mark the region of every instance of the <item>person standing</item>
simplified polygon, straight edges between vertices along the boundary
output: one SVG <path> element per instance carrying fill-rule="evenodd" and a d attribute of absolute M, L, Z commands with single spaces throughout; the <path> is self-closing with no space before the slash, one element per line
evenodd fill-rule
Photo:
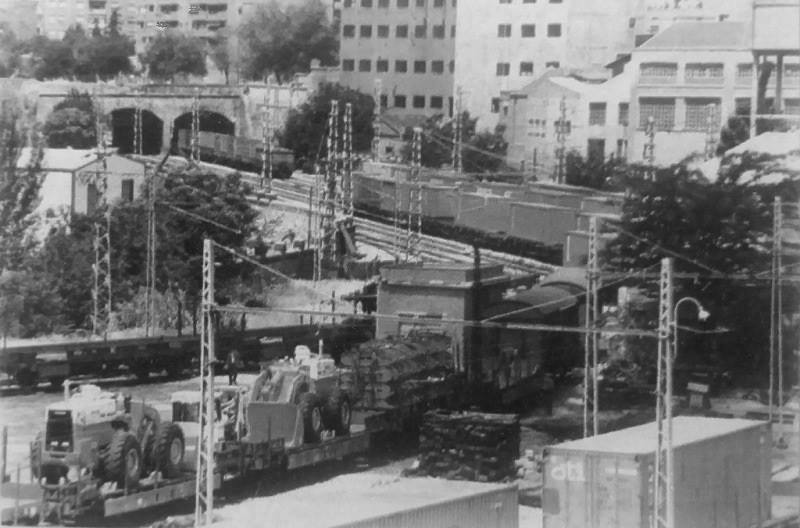
<path fill-rule="evenodd" d="M 229 385 L 236 385 L 237 381 L 236 380 L 241 363 L 238 351 L 234 349 L 228 354 L 227 359 L 227 371 L 229 379 Z"/>

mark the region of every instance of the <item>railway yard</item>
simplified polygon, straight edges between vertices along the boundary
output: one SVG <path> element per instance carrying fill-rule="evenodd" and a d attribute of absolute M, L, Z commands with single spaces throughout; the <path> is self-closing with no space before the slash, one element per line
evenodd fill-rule
<path fill-rule="evenodd" d="M 563 380 L 548 388 L 534 355 L 482 357 L 473 342 L 464 326 L 456 333 L 462 345 L 437 348 L 435 338 L 412 332 L 407 339 L 392 337 L 401 311 L 414 327 L 443 328 L 469 317 L 470 293 L 479 279 L 488 305 L 508 288 L 561 288 L 560 297 L 573 298 L 558 264 L 485 249 L 477 257 L 471 244 L 420 233 L 416 256 L 427 264 L 415 267 L 397 263 L 408 227 L 368 210 L 354 211 L 351 265 L 383 262 L 376 303 L 367 279 L 296 279 L 272 310 L 248 312 L 247 330 L 231 330 L 217 338 L 217 358 L 235 348 L 244 361 L 236 386 L 223 375 L 197 376 L 208 357 L 206 335 L 114 339 L 65 343 L 11 343 L 3 355 L 2 415 L 4 424 L 2 510 L 4 524 L 40 522 L 138 526 L 186 526 L 198 523 L 196 515 L 213 511 L 213 522 L 220 526 L 240 526 L 255 515 L 268 515 L 283 526 L 378 526 L 390 517 L 403 526 L 446 521 L 461 526 L 553 526 L 565 508 L 612 523 L 601 493 L 633 493 L 630 483 L 619 481 L 582 498 L 561 487 L 572 480 L 586 482 L 586 471 L 603 460 L 564 466 L 549 446 L 580 437 L 587 407 L 581 403 L 580 384 Z M 791 417 L 767 430 L 755 429 L 766 408 L 729 395 L 711 398 L 705 410 L 690 407 L 686 394 L 676 404 L 687 415 L 741 418 L 741 431 L 754 431 L 777 448 L 749 455 L 758 487 L 744 474 L 735 498 L 723 492 L 712 500 L 714 507 L 745 508 L 734 517 L 717 512 L 722 526 L 793 526 L 800 487 L 794 453 L 797 448 L 796 422 Z M 112 464 L 114 436 L 95 469 L 81 456 L 82 474 L 60 469 L 65 451 L 57 439 L 56 408 L 75 413 L 75 442 L 96 415 L 79 412 L 79 408 L 112 401 L 123 417 L 102 418 L 111 422 L 135 415 L 136 401 L 155 414 L 133 450 L 145 468 L 134 475 L 97 477 Z M 300 238 L 310 223 L 309 197 L 317 183 L 314 176 L 297 173 L 288 180 L 272 180 L 272 195 L 254 194 L 250 200 L 277 239 Z M 654 416 L 651 403 L 595 410 L 601 433 L 651 422 Z M 433 409 L 442 409 L 482 430 L 479 443 L 467 445 L 442 428 L 435 443 L 415 431 L 439 431 Z M 699 441 L 723 452 L 739 432 L 708 421 L 693 428 L 711 432 Z M 442 301 L 415 306 L 423 290 L 439 287 L 448 301 L 446 318 L 434 313 Z M 161 467 L 159 451 L 144 451 L 169 430 L 176 423 L 178 429 Z M 457 401 L 451 396 L 468 394 L 470 376 L 479 378 L 484 400 Z M 517 324 L 520 330 L 554 327 L 562 321 L 547 316 Z M 208 412 L 217 439 L 208 454 L 205 433 L 204 412 Z M 325 507 L 308 518 L 297 513 L 310 499 Z M 324 379 L 336 378 L 336 396 L 326 396 Z M 201 162 L 203 168 L 225 175 L 230 168 Z M 186 165 L 184 158 L 172 157 L 165 163 L 174 169 Z M 516 433 L 493 429 L 497 420 L 505 420 Z M 203 457 L 215 460 L 202 484 Z M 505 403 L 488 407 L 499 415 L 474 410 L 490 401 Z M 522 337 L 511 332 L 502 338 L 508 347 Z M 243 172 L 244 180 L 259 186 L 259 175 Z M 209 389 L 216 406 L 200 405 Z M 483 449 L 510 456 L 480 458 Z M 44 432 L 44 444 L 32 444 L 36 431 Z M 445 454 L 465 451 L 473 454 L 466 460 Z M 539 297 L 537 303 L 560 302 L 552 297 Z M 451 481 L 421 475 L 446 474 Z M 278 250 L 285 256 L 301 247 Z M 482 374 L 472 370 L 479 357 Z"/>

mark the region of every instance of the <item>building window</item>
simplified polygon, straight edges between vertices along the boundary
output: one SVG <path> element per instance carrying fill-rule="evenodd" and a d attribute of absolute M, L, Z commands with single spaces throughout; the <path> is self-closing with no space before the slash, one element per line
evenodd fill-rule
<path fill-rule="evenodd" d="M 651 116 L 654 120 L 654 125 L 657 130 L 672 130 L 675 125 L 675 98 L 641 98 L 639 102 L 640 111 L 639 114 L 639 128 L 645 128 Z"/>
<path fill-rule="evenodd" d="M 351 72 L 355 70 L 355 63 L 354 59 L 344 59 L 342 62 L 342 67 L 343 71 L 349 71 Z"/>
<path fill-rule="evenodd" d="M 562 3 L 562 0 L 549 0 L 549 3 L 558 3 L 558 4 Z"/>
<path fill-rule="evenodd" d="M 529 4 L 536 3 L 536 0 L 523 0 L 522 4 Z"/>
<path fill-rule="evenodd" d="M 414 61 L 414 73 L 426 73 L 426 61 L 422 60 L 420 61 Z"/>
<path fill-rule="evenodd" d="M 605 157 L 605 139 L 588 139 L 587 144 L 587 160 L 603 161 Z"/>
<path fill-rule="evenodd" d="M 623 139 L 617 139 L 616 157 L 623 160 L 627 158 L 627 152 L 628 144 L 627 140 Z"/>
<path fill-rule="evenodd" d="M 363 38 L 370 38 L 372 35 L 372 26 L 370 25 L 361 25 L 360 28 L 360 37 Z"/>
<path fill-rule="evenodd" d="M 685 79 L 687 83 L 700 84 L 723 84 L 723 64 L 719 63 L 715 64 L 687 63 L 685 70 Z"/>
<path fill-rule="evenodd" d="M 394 107 L 399 108 L 406 108 L 406 96 L 404 95 L 395 95 L 394 98 Z"/>
<path fill-rule="evenodd" d="M 750 84 L 752 80 L 753 65 L 748 63 L 737 64 L 736 83 L 739 84 Z"/>
<path fill-rule="evenodd" d="M 444 106 L 444 101 L 443 97 L 439 96 L 431 96 L 430 101 L 430 108 L 435 109 L 442 109 Z"/>
<path fill-rule="evenodd" d="M 511 37 L 511 24 L 498 24 L 497 36 L 501 38 L 507 38 Z"/>
<path fill-rule="evenodd" d="M 502 4 L 511 4 L 511 0 L 499 0 L 499 3 Z"/>
<path fill-rule="evenodd" d="M 353 0 L 344 0 L 343 5 L 344 8 L 351 8 L 353 4 Z"/>
<path fill-rule="evenodd" d="M 626 127 L 629 123 L 629 103 L 619 103 L 618 112 L 618 124 Z"/>
<path fill-rule="evenodd" d="M 396 60 L 395 63 L 395 72 L 398 73 L 407 73 L 407 61 L 405 60 Z"/>
<path fill-rule="evenodd" d="M 493 97 L 490 102 L 491 106 L 491 112 L 494 113 L 499 113 L 500 107 L 500 98 L 498 97 Z"/>
<path fill-rule="evenodd" d="M 546 63 L 546 68 L 559 68 L 560 66 L 560 62 L 558 61 L 549 61 L 547 62 Z"/>
<path fill-rule="evenodd" d="M 456 25 L 452 25 L 451 28 L 451 38 L 455 38 L 456 36 Z"/>
<path fill-rule="evenodd" d="M 568 121 L 563 121 L 563 133 L 567 135 L 571 134 L 571 121 L 567 120 Z M 562 127 L 562 121 L 557 119 L 554 123 L 555 134 L 558 134 L 560 125 Z M 542 122 L 542 126 L 546 128 L 546 120 Z"/>
<path fill-rule="evenodd" d="M 454 73 L 455 67 L 455 62 L 454 60 L 450 60 L 448 66 L 449 73 Z"/>
<path fill-rule="evenodd" d="M 122 201 L 127 202 L 132 202 L 134 198 L 134 181 L 131 179 L 123 179 L 121 182 L 121 195 Z"/>
<path fill-rule="evenodd" d="M 548 24 L 547 29 L 547 36 L 550 37 L 560 37 L 561 35 L 561 24 Z"/>
<path fill-rule="evenodd" d="M 432 30 L 432 34 L 433 38 L 440 39 L 444 39 L 445 37 L 445 25 L 443 24 L 441 25 L 437 25 L 433 26 Z"/>
<path fill-rule="evenodd" d="M 690 130 L 706 130 L 710 124 L 708 122 L 709 116 L 712 120 L 711 126 L 718 127 L 720 122 L 719 99 L 697 98 L 686 98 L 685 103 L 686 111 L 684 128 Z"/>
<path fill-rule="evenodd" d="M 530 38 L 535 37 L 535 24 L 522 24 L 521 29 L 521 36 L 525 38 Z"/>
<path fill-rule="evenodd" d="M 396 38 L 407 38 L 408 36 L 408 26 L 406 25 L 399 25 L 397 26 L 396 27 Z"/>
<path fill-rule="evenodd" d="M 377 26 L 377 37 L 380 38 L 388 38 L 389 34 L 389 26 L 387 25 L 381 25 Z"/>
<path fill-rule="evenodd" d="M 372 1 L 373 0 L 361 0 L 361 6 L 367 8 L 371 8 L 373 4 Z"/>
<path fill-rule="evenodd" d="M 678 68 L 676 63 L 642 63 L 640 66 L 640 77 L 642 82 L 653 82 L 660 83 L 669 82 L 673 83 L 676 81 Z"/>
<path fill-rule="evenodd" d="M 424 0 L 416 0 L 416 6 L 419 7 L 425 7 L 426 5 L 426 1 Z"/>
<path fill-rule="evenodd" d="M 595 125 L 602 126 L 606 124 L 606 110 L 607 106 L 605 102 L 601 103 L 590 103 L 589 108 L 589 125 L 591 126 Z"/>
<path fill-rule="evenodd" d="M 744 98 L 735 98 L 735 109 L 734 111 L 736 116 L 742 116 L 749 117 L 750 115 L 751 99 L 748 97 Z"/>
<path fill-rule="evenodd" d="M 444 7 L 445 3 L 445 1 L 443 0 L 434 0 L 434 7 L 436 8 L 440 8 Z"/>
<path fill-rule="evenodd" d="M 534 66 L 533 62 L 521 62 L 520 65 L 520 73 L 519 71 L 520 76 L 532 76 L 534 71 Z"/>
<path fill-rule="evenodd" d="M 431 72 L 435 74 L 443 74 L 444 72 L 444 61 L 440 60 L 435 60 L 431 62 Z"/>
<path fill-rule="evenodd" d="M 397 7 L 400 8 L 408 8 L 409 6 L 409 0 L 397 0 Z M 405 107 L 405 105 L 402 106 Z"/>
<path fill-rule="evenodd" d="M 414 35 L 415 33 L 415 38 L 426 38 L 427 30 L 427 26 L 423 24 L 421 25 L 416 25 Z"/>
<path fill-rule="evenodd" d="M 388 72 L 389 68 L 389 61 L 384 59 L 380 59 L 376 61 L 376 71 L 379 73 L 383 73 Z"/>
<path fill-rule="evenodd" d="M 413 108 L 421 109 L 425 108 L 425 96 L 418 95 L 414 95 L 416 96 L 413 96 L 412 104 Z"/>
<path fill-rule="evenodd" d="M 359 72 L 370 72 L 371 70 L 371 61 L 367 59 L 361 59 L 363 60 L 359 60 Z"/>
<path fill-rule="evenodd" d="M 496 66 L 496 75 L 499 76 L 506 76 L 510 75 L 510 63 L 497 63 Z"/>
<path fill-rule="evenodd" d="M 355 26 L 353 25 L 344 25 L 343 28 L 343 37 L 346 38 L 351 38 L 355 36 Z"/>
<path fill-rule="evenodd" d="M 381 8 L 389 8 L 389 4 L 390 4 L 389 0 L 378 0 L 378 7 Z"/>
<path fill-rule="evenodd" d="M 800 81 L 800 65 L 796 64 L 785 64 L 784 69 L 784 83 L 787 84 L 797 85 Z"/>
<path fill-rule="evenodd" d="M 388 105 L 388 95 L 386 94 L 380 94 L 380 98 L 379 99 L 381 108 L 386 108 Z"/>

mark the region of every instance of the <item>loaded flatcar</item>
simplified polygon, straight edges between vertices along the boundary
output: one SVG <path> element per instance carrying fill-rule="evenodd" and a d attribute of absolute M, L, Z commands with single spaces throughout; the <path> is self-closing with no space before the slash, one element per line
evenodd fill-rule
<path fill-rule="evenodd" d="M 262 166 L 263 144 L 261 140 L 206 131 L 199 131 L 198 141 L 201 160 L 224 165 L 237 169 L 252 171 L 260 171 Z M 274 175 L 278 177 L 289 177 L 294 167 L 294 155 L 291 150 L 274 145 L 271 150 L 271 156 Z M 187 129 L 178 129 L 177 142 L 176 148 L 180 154 L 188 155 L 191 151 L 191 132 Z"/>

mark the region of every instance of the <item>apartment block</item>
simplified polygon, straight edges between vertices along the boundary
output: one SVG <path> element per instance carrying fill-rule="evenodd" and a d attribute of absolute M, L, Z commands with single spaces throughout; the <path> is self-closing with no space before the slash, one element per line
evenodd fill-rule
<path fill-rule="evenodd" d="M 631 23 L 636 28 L 635 46 L 642 44 L 651 37 L 675 23 L 682 22 L 706 22 L 729 21 L 749 22 L 752 18 L 753 0 L 641 0 Z"/>
<path fill-rule="evenodd" d="M 703 153 L 709 133 L 717 137 L 721 125 L 732 115 L 749 116 L 752 96 L 754 92 L 753 61 L 750 24 L 745 22 L 685 22 L 672 25 L 633 51 L 630 66 L 635 77 L 631 99 L 629 135 L 632 155 L 640 159 L 647 139 L 645 131 L 649 118 L 653 118 L 655 130 L 655 162 L 661 165 L 674 163 L 694 153 Z M 800 114 L 800 64 L 798 56 L 788 57 L 783 66 L 783 110 L 790 114 Z M 774 73 L 767 86 L 767 97 L 775 92 Z"/>
<path fill-rule="evenodd" d="M 341 4 L 340 55 L 342 84 L 369 94 L 376 93 L 376 81 L 381 80 L 381 106 L 385 111 L 397 115 L 426 115 L 443 114 L 452 115 L 453 101 L 454 46 L 456 38 L 456 0 L 343 0 Z"/>
<path fill-rule="evenodd" d="M 27 39 L 37 34 L 37 24 L 36 26 L 38 4 L 36 0 L 3 0 L 0 4 L 0 23 L 6 24 L 9 30 L 11 30 L 17 38 L 23 39 Z M 5 28 L 0 27 L 0 37 Z"/>
<path fill-rule="evenodd" d="M 520 89 L 550 69 L 596 67 L 601 70 L 603 65 L 617 58 L 618 54 L 629 52 L 636 32 L 630 21 L 637 7 L 637 0 L 485 0 L 460 3 L 457 16 L 458 31 L 455 44 L 455 87 L 462 87 L 464 107 L 474 116 L 479 118 L 478 128 L 492 127 L 498 122 L 501 111 L 501 93 Z"/>

